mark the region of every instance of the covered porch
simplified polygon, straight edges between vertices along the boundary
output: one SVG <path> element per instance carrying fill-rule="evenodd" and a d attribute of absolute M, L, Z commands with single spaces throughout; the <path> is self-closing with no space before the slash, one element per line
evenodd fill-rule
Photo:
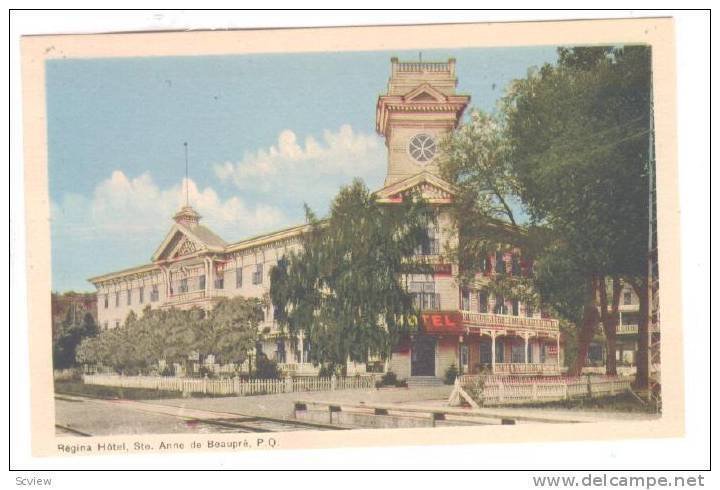
<path fill-rule="evenodd" d="M 462 374 L 478 374 L 482 373 L 524 375 L 557 375 L 561 374 L 562 358 L 559 327 L 557 320 L 523 317 L 507 315 L 481 314 L 470 312 L 463 312 L 463 322 L 467 333 L 460 338 L 460 363 Z"/>

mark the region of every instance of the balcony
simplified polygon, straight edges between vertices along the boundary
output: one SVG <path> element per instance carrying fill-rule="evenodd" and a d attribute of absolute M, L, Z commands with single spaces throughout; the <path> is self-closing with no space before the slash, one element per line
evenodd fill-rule
<path fill-rule="evenodd" d="M 530 330 L 536 332 L 552 333 L 554 334 L 559 333 L 559 321 L 556 319 L 536 318 L 510 315 L 505 315 L 465 311 L 461 311 L 463 320 L 463 324 L 470 327 L 483 328 L 498 330 Z"/>
<path fill-rule="evenodd" d="M 616 328 L 616 333 L 619 335 L 635 335 L 639 333 L 639 328 L 637 324 L 618 324 Z"/>
<path fill-rule="evenodd" d="M 423 62 L 419 61 L 417 62 L 394 62 L 392 66 L 395 71 L 400 72 L 411 72 L 415 73 L 430 72 L 452 72 L 453 68 L 453 64 L 448 62 Z"/>
<path fill-rule="evenodd" d="M 208 300 L 218 299 L 220 296 L 216 295 L 211 292 L 206 294 L 205 290 L 196 290 L 194 291 L 184 292 L 171 295 L 166 298 L 163 307 L 190 306 L 200 303 L 202 303 Z"/>

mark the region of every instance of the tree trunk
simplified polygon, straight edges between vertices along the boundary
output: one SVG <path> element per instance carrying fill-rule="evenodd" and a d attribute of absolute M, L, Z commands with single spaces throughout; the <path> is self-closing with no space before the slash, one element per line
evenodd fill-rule
<path fill-rule="evenodd" d="M 636 388 L 643 389 L 649 387 L 649 301 L 648 288 L 646 278 L 642 280 L 630 282 L 639 298 L 638 341 L 638 347 L 636 359 L 636 365 L 637 367 L 635 383 Z"/>
<path fill-rule="evenodd" d="M 596 302 L 597 280 L 596 276 L 586 279 L 585 303 L 583 313 L 583 320 L 578 333 L 578 349 L 577 356 L 575 363 L 570 372 L 571 375 L 580 375 L 586 363 L 589 345 L 592 339 L 599 321 L 598 310 Z"/>
<path fill-rule="evenodd" d="M 606 282 L 604 278 L 599 281 L 599 294 L 601 313 L 601 319 L 603 326 L 606 339 L 606 375 L 617 375 L 616 350 L 616 339 L 617 327 L 619 323 L 619 305 L 621 290 L 621 285 L 618 277 L 612 277 L 612 295 L 611 304 L 608 304 L 608 300 L 606 286 Z"/>

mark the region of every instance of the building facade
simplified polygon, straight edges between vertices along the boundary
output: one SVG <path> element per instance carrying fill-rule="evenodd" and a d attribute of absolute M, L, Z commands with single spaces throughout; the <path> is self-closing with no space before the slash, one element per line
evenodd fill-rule
<path fill-rule="evenodd" d="M 454 58 L 444 62 L 401 62 L 393 57 L 387 92 L 377 98 L 376 131 L 384 136 L 387 149 L 387 172 L 384 187 L 374 192 L 378 201 L 390 206 L 418 190 L 437 210 L 437 220 L 429 228 L 426 242 L 416 251 L 434 266 L 432 275 L 408 275 L 406 282 L 420 312 L 419 318 L 407 319 L 417 323 L 417 332 L 402 339 L 380 369 L 390 369 L 401 379 L 416 377 L 442 377 L 452 364 L 465 374 L 487 369 L 497 373 L 557 374 L 562 362 L 562 348 L 558 321 L 545 316 L 530 305 L 490 294 L 486 286 L 494 274 L 523 274 L 527 266 L 517 250 L 501 249 L 485 258 L 486 267 L 468 287 L 460 287 L 458 265 L 443 259 L 441 247 L 455 239 L 449 209 L 456 192 L 453 185 L 440 178 L 438 164 L 439 140 L 459 124 L 471 97 L 456 93 L 457 81 Z M 188 205 L 175 214 L 171 228 L 147 264 L 90 278 L 97 290 L 99 324 L 101 328 L 118 328 L 131 310 L 139 314 L 145 308 L 211 308 L 218 299 L 229 296 L 264 297 L 270 289 L 269 272 L 286 253 L 299 248 L 306 224 L 228 244 L 200 222 L 200 216 Z M 299 339 L 297 351 L 287 342 L 273 317 L 273 308 L 268 308 L 261 328 L 262 348 L 265 354 L 277 361 L 283 370 L 297 374 L 314 374 L 318 369 L 307 362 L 307 346 Z M 368 366 L 348 363 L 348 373 L 367 371 Z"/>

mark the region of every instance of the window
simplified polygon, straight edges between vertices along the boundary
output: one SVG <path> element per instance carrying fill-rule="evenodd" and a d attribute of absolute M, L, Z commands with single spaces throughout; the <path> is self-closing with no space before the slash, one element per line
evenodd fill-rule
<path fill-rule="evenodd" d="M 511 347 L 511 362 L 516 363 L 523 363 L 525 360 L 525 346 L 524 342 L 520 343 L 513 343 Z"/>
<path fill-rule="evenodd" d="M 411 156 L 417 161 L 422 163 L 431 160 L 435 155 L 437 145 L 431 136 L 427 134 L 417 134 L 410 140 L 408 150 Z"/>
<path fill-rule="evenodd" d="M 254 285 L 262 284 L 263 280 L 263 264 L 256 264 L 256 268 L 254 272 L 253 271 L 252 281 Z"/>
<path fill-rule="evenodd" d="M 512 315 L 514 316 L 518 316 L 519 314 L 519 301 L 515 299 L 516 300 L 512 300 Z"/>
<path fill-rule="evenodd" d="M 624 293 L 624 305 L 631 305 L 632 303 L 632 293 L 628 291 Z"/>
<path fill-rule="evenodd" d="M 115 320 L 115 328 L 119 328 L 120 326 L 120 320 Z"/>
<path fill-rule="evenodd" d="M 544 363 L 546 362 L 547 354 L 546 350 L 547 348 L 547 344 L 543 343 L 540 345 L 539 356 L 539 361 L 540 363 Z"/>
<path fill-rule="evenodd" d="M 413 303 L 415 308 L 420 311 L 435 310 L 441 309 L 440 304 L 440 295 L 435 292 L 435 286 L 434 282 L 411 282 L 409 286 L 409 291 L 413 297 Z"/>
<path fill-rule="evenodd" d="M 461 308 L 459 309 L 469 311 L 470 309 L 470 291 L 466 289 L 463 289 L 461 295 Z"/>
<path fill-rule="evenodd" d="M 187 278 L 184 278 L 180 280 L 179 292 L 182 293 L 187 293 L 188 291 L 188 283 Z"/>
<path fill-rule="evenodd" d="M 469 358 L 468 345 L 463 343 L 460 347 L 460 362 L 462 366 L 466 368 L 467 367 L 469 362 Z"/>
<path fill-rule="evenodd" d="M 483 290 L 481 290 L 478 294 L 478 312 L 483 313 L 487 313 L 488 311 L 488 295 L 487 291 Z"/>
<path fill-rule="evenodd" d="M 492 340 L 481 340 L 479 347 L 479 359 L 481 364 L 487 365 L 492 363 Z"/>
<path fill-rule="evenodd" d="M 280 363 L 285 363 L 286 361 L 286 356 L 285 345 L 284 340 L 281 339 L 277 341 L 276 346 L 276 358 L 275 360 Z"/>
<path fill-rule="evenodd" d="M 426 231 L 421 242 L 415 250 L 416 255 L 436 255 L 440 253 L 440 247 L 439 232 L 437 223 L 433 221 L 426 226 Z"/>
<path fill-rule="evenodd" d="M 198 290 L 205 290 L 206 284 L 206 276 L 204 275 L 200 275 L 199 277 L 198 286 Z"/>
<path fill-rule="evenodd" d="M 237 267 L 235 271 L 236 287 L 237 289 L 242 288 L 243 282 L 243 272 L 241 267 Z"/>
<path fill-rule="evenodd" d="M 108 326 L 108 321 L 105 321 L 103 325 L 103 329 L 106 330 L 108 329 L 109 325 Z"/>
<path fill-rule="evenodd" d="M 503 296 L 501 295 L 497 295 L 496 297 L 495 304 L 493 312 L 495 314 L 506 314 L 507 310 L 505 306 L 505 301 Z"/>
<path fill-rule="evenodd" d="M 512 269 L 512 275 L 515 276 L 520 276 L 521 274 L 521 268 L 519 258 L 517 255 L 513 254 L 512 259 L 511 265 Z"/>
<path fill-rule="evenodd" d="M 115 294 L 115 306 L 118 307 L 119 307 L 120 301 L 120 294 L 118 290 Z"/>
<path fill-rule="evenodd" d="M 132 298 L 131 289 L 128 289 L 127 292 L 127 305 L 131 305 L 132 301 Z"/>
<path fill-rule="evenodd" d="M 150 299 L 151 302 L 157 302 L 159 299 L 159 294 L 158 287 L 157 285 L 153 285 L 152 287 Z"/>
<path fill-rule="evenodd" d="M 504 340 L 498 339 L 496 339 L 496 346 L 495 359 L 497 363 L 504 363 L 505 355 L 505 347 Z"/>
<path fill-rule="evenodd" d="M 220 274 L 216 276 L 214 284 L 215 289 L 224 289 L 224 274 L 222 273 L 218 273 Z"/>
<path fill-rule="evenodd" d="M 140 304 L 144 303 L 144 287 L 140 287 L 139 290 L 139 302 Z"/>
<path fill-rule="evenodd" d="M 497 251 L 495 257 L 495 269 L 496 273 L 500 274 L 504 274 L 506 271 L 504 256 L 503 252 L 499 251 Z"/>
<path fill-rule="evenodd" d="M 492 271 L 492 262 L 490 256 L 486 256 L 483 260 L 483 268 L 484 272 L 490 274 Z"/>
<path fill-rule="evenodd" d="M 526 303 L 525 308 L 526 317 L 531 318 L 534 316 L 534 308 L 532 304 L 530 303 Z"/>
<path fill-rule="evenodd" d="M 104 296 L 104 308 L 107 309 L 109 305 L 109 296 L 110 295 L 106 294 Z"/>

